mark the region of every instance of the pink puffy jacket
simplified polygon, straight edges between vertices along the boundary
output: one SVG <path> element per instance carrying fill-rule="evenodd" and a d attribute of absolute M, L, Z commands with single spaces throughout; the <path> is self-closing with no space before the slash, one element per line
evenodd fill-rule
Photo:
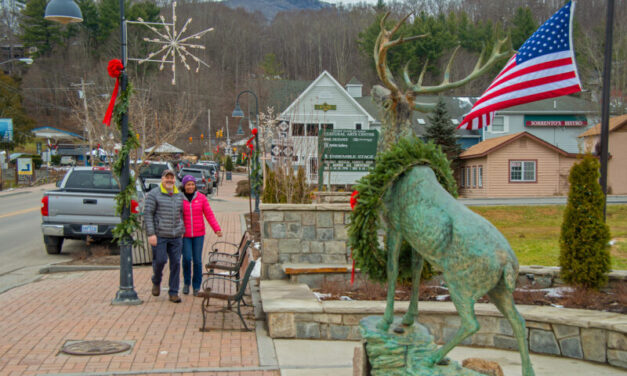
<path fill-rule="evenodd" d="M 205 224 L 203 218 L 203 213 L 213 230 L 215 232 L 222 231 L 211 209 L 208 201 L 205 195 L 196 192 L 191 202 L 184 198 L 183 201 L 183 217 L 185 228 L 185 232 L 184 237 L 196 237 L 205 235 Z"/>

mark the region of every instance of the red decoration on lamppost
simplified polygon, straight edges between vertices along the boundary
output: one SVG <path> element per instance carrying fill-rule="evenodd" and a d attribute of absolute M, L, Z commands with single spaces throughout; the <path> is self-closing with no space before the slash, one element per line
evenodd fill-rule
<path fill-rule="evenodd" d="M 118 92 L 119 84 L 119 78 L 121 74 L 124 69 L 124 65 L 122 64 L 121 60 L 117 59 L 113 59 L 109 61 L 107 69 L 108 73 L 111 77 L 116 78 L 114 89 L 104 118 L 103 123 L 110 127 L 112 115 L 116 100 Z"/>

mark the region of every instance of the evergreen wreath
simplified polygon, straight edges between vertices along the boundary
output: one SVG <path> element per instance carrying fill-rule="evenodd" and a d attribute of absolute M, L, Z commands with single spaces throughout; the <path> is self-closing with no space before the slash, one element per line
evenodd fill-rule
<path fill-rule="evenodd" d="M 131 152 L 139 147 L 139 142 L 129 121 L 128 128 L 128 132 L 126 141 L 119 152 L 118 156 L 113 165 L 114 173 L 120 180 L 124 162 Z M 141 230 L 139 214 L 135 213 L 131 213 L 129 217 L 117 225 L 113 232 L 114 238 L 118 243 L 126 237 L 132 239 L 133 234 Z M 128 113 L 129 103 L 129 99 L 132 93 L 132 84 L 128 82 L 125 90 L 121 91 L 113 111 L 113 116 L 118 130 L 122 133 L 122 116 Z M 136 194 L 135 178 L 129 174 L 129 180 L 126 188 L 116 195 L 116 214 L 121 215 L 124 206 L 131 208 L 131 202 Z M 132 243 L 137 246 L 142 242 L 136 239 Z"/>
<path fill-rule="evenodd" d="M 348 226 L 349 244 L 352 250 L 352 255 L 357 267 L 371 279 L 382 282 L 386 281 L 386 271 L 387 255 L 385 250 L 380 247 L 378 237 L 378 232 L 382 227 L 380 213 L 383 208 L 383 197 L 389 188 L 408 171 L 415 166 L 426 165 L 433 170 L 440 184 L 453 196 L 457 198 L 457 185 L 450 167 L 450 163 L 440 147 L 431 142 L 425 143 L 414 136 L 407 138 L 403 138 L 388 151 L 380 154 L 376 157 L 375 164 L 370 170 L 368 175 L 361 178 L 354 187 L 358 191 L 357 198 L 357 203 L 351 215 L 351 222 Z M 410 280 L 412 275 L 411 260 L 411 247 L 403 241 L 399 259 L 399 280 L 405 281 Z M 425 270 L 430 270 L 425 261 Z"/>

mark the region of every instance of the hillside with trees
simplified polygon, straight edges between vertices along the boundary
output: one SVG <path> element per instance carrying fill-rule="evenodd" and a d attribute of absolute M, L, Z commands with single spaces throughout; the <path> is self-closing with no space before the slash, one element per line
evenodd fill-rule
<path fill-rule="evenodd" d="M 271 21 L 256 9 L 232 8 L 221 2 L 179 2 L 177 8 L 177 29 L 181 28 L 187 18 L 194 18 L 185 33 L 191 34 L 210 27 L 215 29 L 195 42 L 204 45 L 206 49 L 193 51 L 211 67 L 200 66 L 198 74 L 177 65 L 176 86 L 171 85 L 172 74 L 168 65 L 160 72 L 159 64 L 128 62 L 128 72 L 135 91 L 131 101 L 130 117 L 146 147 L 165 138 L 193 152 L 201 152 L 207 139 L 208 110 L 210 110 L 212 131 L 225 127 L 225 119 L 233 111 L 235 98 L 240 91 L 250 89 L 259 94 L 260 112 L 270 103 L 272 80 L 312 80 L 326 69 L 343 85 L 354 76 L 364 84 L 364 94 L 378 81 L 373 67 L 372 48 L 382 13 L 388 10 L 392 12 L 390 23 L 413 10 L 414 15 L 401 31 L 408 35 L 429 33 L 428 37 L 405 45 L 390 52 L 390 68 L 398 70 L 401 62 L 411 60 L 410 71 L 415 78 L 428 60 L 426 83 L 441 81 L 442 66 L 458 42 L 463 47 L 456 60 L 452 75 L 463 76 L 471 70 L 482 47 L 491 45 L 498 38 L 510 33 L 515 47 L 519 46 L 533 31 L 564 3 L 556 0 L 504 0 L 496 3 L 476 0 L 458 1 L 408 0 L 389 5 L 382 0 L 378 6 L 329 7 L 278 12 Z M 78 0 L 84 19 L 83 23 L 63 26 L 43 20 L 46 0 L 26 0 L 18 13 L 2 8 L 2 27 L 10 45 L 23 45 L 32 52 L 35 63 L 12 72 L 21 94 L 23 108 L 37 126 L 52 126 L 80 133 L 88 129 L 96 139 L 115 139 L 116 135 L 100 123 L 115 81 L 107 75 L 106 66 L 110 59 L 119 58 L 119 12 L 117 0 Z M 601 87 L 605 1 L 591 0 L 577 3 L 575 40 L 578 66 L 586 92 L 582 95 L 598 100 Z M 613 92 L 620 98 L 624 95 L 627 79 L 624 62 L 627 51 L 625 23 L 616 22 L 614 36 Z M 128 0 L 127 19 L 155 21 L 162 15 L 168 23 L 173 15 L 170 4 L 158 7 L 154 2 Z M 155 36 L 150 30 L 139 25 L 128 25 L 129 57 L 142 58 L 155 49 L 155 45 L 144 42 L 142 38 Z M 480 95 L 501 67 L 496 67 L 492 73 L 446 95 Z M 625 0 L 617 0 L 615 20 L 626 19 Z M 242 109 L 252 111 L 254 104 L 250 97 L 242 97 Z M 230 129 L 232 136 L 239 125 L 231 119 Z"/>

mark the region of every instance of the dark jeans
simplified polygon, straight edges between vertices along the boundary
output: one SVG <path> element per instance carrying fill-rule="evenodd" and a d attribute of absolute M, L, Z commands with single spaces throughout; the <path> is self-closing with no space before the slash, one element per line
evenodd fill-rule
<path fill-rule="evenodd" d="M 156 285 L 160 285 L 162 278 L 162 274 L 165 264 L 169 261 L 169 267 L 170 271 L 169 280 L 169 295 L 178 295 L 180 279 L 180 264 L 182 244 L 182 238 L 167 238 L 157 237 L 157 245 L 151 249 L 153 249 L 153 271 L 152 282 Z"/>
<path fill-rule="evenodd" d="M 199 290 L 202 282 L 202 253 L 204 240 L 204 236 L 199 236 L 195 237 L 183 237 L 183 249 L 182 253 L 183 261 L 183 268 L 184 284 L 188 286 L 191 284 L 194 290 Z M 192 276 L 192 260 L 193 262 L 193 279 Z"/>

